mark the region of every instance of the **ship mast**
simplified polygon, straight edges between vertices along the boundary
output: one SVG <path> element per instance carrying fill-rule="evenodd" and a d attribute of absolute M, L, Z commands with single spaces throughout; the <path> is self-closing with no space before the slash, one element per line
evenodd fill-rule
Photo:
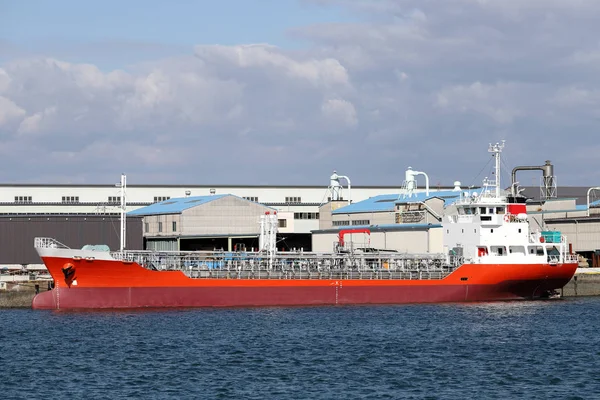
<path fill-rule="evenodd" d="M 120 184 L 117 184 L 118 187 L 120 187 L 120 210 L 121 208 L 120 215 L 120 251 L 123 252 L 126 246 L 126 175 L 122 173 Z"/>
<path fill-rule="evenodd" d="M 495 158 L 495 194 L 498 199 L 500 196 L 500 184 L 501 186 L 500 178 L 500 174 L 501 162 L 500 155 L 505 145 L 505 139 L 501 143 L 497 143 L 493 145 L 490 142 L 488 151 L 492 153 Z"/>

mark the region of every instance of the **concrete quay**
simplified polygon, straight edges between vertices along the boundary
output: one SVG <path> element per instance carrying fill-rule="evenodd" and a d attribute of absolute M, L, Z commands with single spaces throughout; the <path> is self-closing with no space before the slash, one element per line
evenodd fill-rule
<path fill-rule="evenodd" d="M 596 296 L 600 295 L 600 268 L 578 268 L 575 275 L 567 285 L 561 289 L 561 295 L 564 297 L 591 296 Z"/>
<path fill-rule="evenodd" d="M 49 281 L 27 281 L 23 282 L 6 282 L 5 284 L 6 290 L 0 290 L 0 308 L 30 308 L 34 297 L 36 293 L 36 284 L 39 292 L 45 291 L 49 289 Z"/>

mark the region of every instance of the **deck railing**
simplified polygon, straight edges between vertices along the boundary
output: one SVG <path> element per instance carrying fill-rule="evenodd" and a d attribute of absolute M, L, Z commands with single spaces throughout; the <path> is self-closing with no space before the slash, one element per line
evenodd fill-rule
<path fill-rule="evenodd" d="M 63 244 L 57 240 L 52 238 L 42 237 L 35 237 L 34 240 L 34 248 L 56 248 L 69 249 L 69 247 Z"/>
<path fill-rule="evenodd" d="M 421 270 L 425 271 L 440 270 L 448 267 L 445 256 L 441 254 L 433 254 L 411 255 L 396 253 L 323 253 L 290 252 L 278 253 L 272 257 L 262 253 L 250 252 L 169 252 L 131 251 L 111 253 L 112 257 L 127 262 L 134 262 L 146 268 L 158 270 L 183 270 L 187 269 L 206 270 L 251 271 L 294 271 L 317 272 L 338 270 L 343 271 L 376 271 Z"/>

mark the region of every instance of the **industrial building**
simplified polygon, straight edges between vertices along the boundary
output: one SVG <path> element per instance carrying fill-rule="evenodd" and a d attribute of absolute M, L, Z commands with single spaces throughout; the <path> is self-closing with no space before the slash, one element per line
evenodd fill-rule
<path fill-rule="evenodd" d="M 352 186 L 347 176 L 339 175 L 335 172 L 329 178 L 329 185 L 299 186 L 291 185 L 275 186 L 249 185 L 126 185 L 124 175 L 118 184 L 0 184 L 0 228 L 12 233 L 15 220 L 28 221 L 28 236 L 16 235 L 20 240 L 0 243 L 0 264 L 11 263 L 23 264 L 40 261 L 33 250 L 32 240 L 34 236 L 53 236 L 71 248 L 92 243 L 107 244 L 113 251 L 119 248 L 119 234 L 118 219 L 122 211 L 128 213 L 174 199 L 221 195 L 226 194 L 255 204 L 262 210 L 278 211 L 279 225 L 278 247 L 283 249 L 294 248 L 311 249 L 310 232 L 319 228 L 319 207 L 333 198 L 351 203 L 384 193 L 398 193 L 398 186 Z M 171 233 L 171 238 L 178 237 L 177 248 L 184 250 L 196 248 L 195 241 L 207 248 L 217 247 L 226 249 L 240 242 L 252 248 L 256 239 L 258 222 L 255 218 L 255 225 L 245 233 L 235 230 L 228 232 L 214 231 L 209 233 L 206 227 L 195 233 L 179 231 Z M 126 249 L 143 249 L 147 246 L 174 246 L 166 236 L 166 231 L 160 235 L 142 229 L 142 215 L 133 213 L 127 218 L 139 220 L 139 224 L 128 224 Z M 89 224 L 82 224 L 78 221 L 101 220 L 108 224 L 106 230 L 114 233 L 114 237 L 109 238 L 105 234 L 99 233 Z M 46 229 L 49 221 L 63 221 L 61 227 Z M 182 212 L 183 222 L 187 221 L 187 211 Z M 90 227 L 91 232 L 80 232 Z M 9 243 L 11 248 L 2 248 Z"/>
<path fill-rule="evenodd" d="M 129 212 L 128 216 L 138 216 L 143 218 L 143 235 L 146 249 L 152 250 L 169 251 L 212 250 L 221 249 L 230 251 L 244 249 L 250 250 L 259 248 L 260 218 L 266 214 L 276 214 L 276 209 L 229 194 L 215 195 L 174 198 Z M 293 221 L 290 211 L 277 214 L 278 220 L 279 243 L 278 248 L 285 250 L 296 248 L 310 249 L 310 234 L 294 232 L 293 225 L 287 226 L 287 220 Z"/>
<path fill-rule="evenodd" d="M 368 232 L 346 233 L 346 244 L 359 247 L 407 252 L 443 252 L 441 222 L 446 206 L 462 193 L 458 184 L 430 189 L 427 174 L 408 168 L 403 186 L 351 186 L 349 177 L 336 174 L 330 175 L 328 186 L 188 185 L 123 185 L 98 185 L 0 184 L 0 231 L 6 239 L 0 245 L 0 265 L 11 263 L 21 264 L 39 263 L 32 244 L 34 236 L 51 236 L 72 248 L 88 244 L 108 244 L 112 251 L 119 248 L 119 214 L 124 210 L 128 215 L 126 249 L 182 250 L 249 249 L 258 247 L 259 221 L 261 214 L 277 212 L 278 225 L 277 248 L 282 249 L 297 249 L 330 252 L 338 245 L 340 231 L 360 229 Z M 543 175 L 540 187 L 518 188 L 519 192 L 529 198 L 527 209 L 534 229 L 545 224 L 567 235 L 575 250 L 591 259 L 600 247 L 600 205 L 588 188 L 556 188 L 552 164 L 547 163 L 537 167 L 516 167 L 513 171 L 513 182 L 509 189 L 513 191 L 518 187 L 515 181 L 518 170 L 541 170 Z M 425 176 L 425 188 L 417 188 L 416 176 Z M 569 193 L 569 198 L 557 198 L 564 193 Z"/>
<path fill-rule="evenodd" d="M 341 201 L 330 202 L 320 207 L 320 226 L 318 230 L 313 231 L 312 244 L 313 251 L 333 251 L 341 239 L 340 232 L 345 235 L 344 243 L 351 247 L 418 253 L 441 253 L 443 249 L 443 240 L 441 225 L 445 204 L 458 198 L 462 192 L 458 184 L 450 191 L 429 192 L 427 187 L 424 192 L 417 193 L 406 191 L 401 195 L 396 194 L 375 196 L 365 200 L 351 204 Z"/>
<path fill-rule="evenodd" d="M 175 198 L 229 194 L 273 208 L 283 215 L 288 230 L 292 229 L 294 233 L 310 234 L 312 230 L 319 228 L 319 207 L 331 199 L 334 194 L 350 202 L 360 201 L 376 195 L 388 193 L 398 193 L 400 185 L 392 186 L 351 186 L 349 178 L 335 173 L 329 178 L 329 184 L 317 185 L 283 185 L 279 186 L 265 185 L 126 185 L 126 213 L 149 205 Z M 119 184 L 90 185 L 80 184 L 0 184 L 0 216 L 28 215 L 119 215 L 121 208 L 122 192 Z"/>

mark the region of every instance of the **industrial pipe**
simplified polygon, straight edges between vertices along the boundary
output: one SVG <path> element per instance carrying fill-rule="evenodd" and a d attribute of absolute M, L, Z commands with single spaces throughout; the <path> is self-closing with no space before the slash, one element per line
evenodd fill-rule
<path fill-rule="evenodd" d="M 589 218 L 590 214 L 590 193 L 594 190 L 600 190 L 600 187 L 591 187 L 587 192 L 587 215 Z"/>
<path fill-rule="evenodd" d="M 514 198 L 517 194 L 515 189 L 516 179 L 516 172 L 524 170 L 540 170 L 543 172 L 545 197 L 548 198 L 551 194 L 549 183 L 549 181 L 554 175 L 553 165 L 551 164 L 550 160 L 546 160 L 545 165 L 541 166 L 518 166 L 513 168 L 511 176 L 512 181 L 511 184 L 511 191 Z"/>

